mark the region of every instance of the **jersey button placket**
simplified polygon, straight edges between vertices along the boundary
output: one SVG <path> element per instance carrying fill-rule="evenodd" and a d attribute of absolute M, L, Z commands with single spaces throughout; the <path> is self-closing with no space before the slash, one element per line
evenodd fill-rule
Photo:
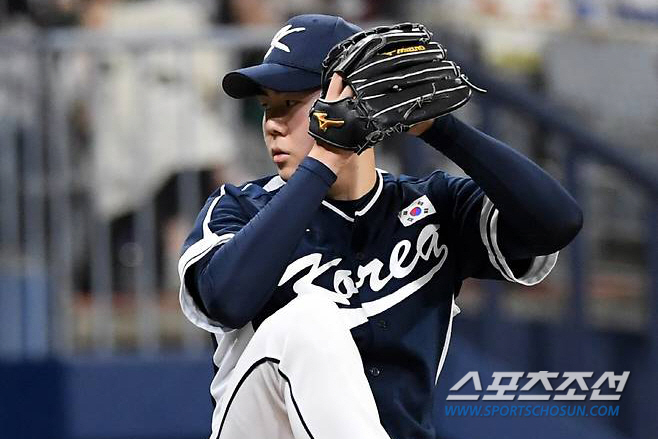
<path fill-rule="evenodd" d="M 388 324 L 387 320 L 383 319 L 379 319 L 377 322 L 377 326 L 382 329 L 384 329 L 384 330 L 388 328 Z"/>
<path fill-rule="evenodd" d="M 368 368 L 368 372 L 371 376 L 375 377 L 379 376 L 381 372 L 380 369 L 374 366 L 372 366 Z"/>

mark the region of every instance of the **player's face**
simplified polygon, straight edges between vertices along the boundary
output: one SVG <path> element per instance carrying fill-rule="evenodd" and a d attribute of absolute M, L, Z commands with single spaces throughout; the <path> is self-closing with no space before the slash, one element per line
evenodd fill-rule
<path fill-rule="evenodd" d="M 264 109 L 263 124 L 263 131 L 265 143 L 268 151 L 278 169 L 278 173 L 284 180 L 288 180 L 301 162 L 311 149 L 315 140 L 308 134 L 309 120 L 309 111 L 314 102 L 320 96 L 320 91 L 290 92 L 277 92 L 265 88 L 265 94 L 258 97 L 261 104 Z"/>

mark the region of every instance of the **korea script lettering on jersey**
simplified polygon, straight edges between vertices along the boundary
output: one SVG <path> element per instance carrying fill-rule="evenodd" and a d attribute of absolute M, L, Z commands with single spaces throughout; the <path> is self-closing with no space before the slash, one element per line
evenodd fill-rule
<path fill-rule="evenodd" d="M 314 253 L 301 257 L 289 265 L 279 282 L 279 286 L 283 285 L 299 273 L 308 272 L 293 283 L 293 290 L 298 294 L 313 292 L 325 293 L 337 303 L 351 305 L 350 298 L 357 293 L 367 280 L 371 291 L 380 292 L 393 278 L 404 279 L 411 274 L 420 260 L 427 261 L 434 257 L 434 267 L 428 272 L 416 279 L 411 280 L 402 287 L 377 300 L 361 304 L 365 314 L 355 318 L 352 326 L 363 323 L 370 317 L 384 311 L 400 302 L 426 284 L 437 271 L 441 268 L 447 257 L 448 249 L 445 244 L 439 245 L 439 225 L 429 224 L 422 229 L 414 246 L 409 240 L 403 239 L 394 246 L 389 258 L 388 275 L 382 275 L 384 265 L 377 257 L 364 266 L 359 265 L 357 271 L 358 280 L 355 284 L 350 270 L 338 269 L 333 272 L 333 291 L 313 283 L 317 278 L 328 270 L 339 265 L 343 258 L 336 258 L 321 264 L 322 253 Z M 413 247 L 414 254 L 408 257 Z"/>

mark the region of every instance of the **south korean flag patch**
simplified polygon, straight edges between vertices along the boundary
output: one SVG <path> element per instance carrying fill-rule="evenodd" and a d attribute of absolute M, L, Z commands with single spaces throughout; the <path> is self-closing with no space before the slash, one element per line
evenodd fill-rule
<path fill-rule="evenodd" d="M 398 213 L 398 217 L 403 226 L 407 227 L 424 218 L 437 212 L 428 197 L 424 195 L 413 202 L 408 206 Z"/>

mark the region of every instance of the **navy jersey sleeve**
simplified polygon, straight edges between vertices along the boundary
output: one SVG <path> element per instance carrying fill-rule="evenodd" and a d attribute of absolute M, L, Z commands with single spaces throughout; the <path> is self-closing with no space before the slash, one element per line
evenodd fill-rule
<path fill-rule="evenodd" d="M 179 274 L 181 281 L 180 300 L 185 315 L 193 324 L 211 332 L 224 332 L 242 327 L 255 318 L 271 298 L 282 275 L 307 226 L 336 177 L 330 169 L 317 160 L 307 157 L 299 166 L 289 181 L 270 198 L 258 185 L 247 185 L 241 189 L 228 185 L 208 201 L 198 216 L 194 229 L 185 243 L 179 265 Z M 260 197 L 267 197 L 268 201 L 256 201 Z"/>
<path fill-rule="evenodd" d="M 233 193 L 238 188 L 228 185 L 224 185 L 209 197 L 196 219 L 194 226 L 184 243 L 178 267 L 181 284 L 179 298 L 184 315 L 195 325 L 210 332 L 223 332 L 230 329 L 216 320 L 207 315 L 207 311 L 201 302 L 197 292 L 189 281 L 193 272 L 192 268 L 200 261 L 207 261 L 221 245 L 227 242 L 248 223 L 248 218 Z"/>
<path fill-rule="evenodd" d="M 485 279 L 502 279 L 526 285 L 533 285 L 542 281 L 550 272 L 556 263 L 558 255 L 557 251 L 551 254 L 517 258 L 506 255 L 501 246 L 499 230 L 499 211 L 473 179 L 441 174 L 443 190 L 447 192 L 450 205 L 450 219 L 454 236 L 452 236 L 452 246 L 456 251 L 461 280 L 470 277 Z"/>
<path fill-rule="evenodd" d="M 445 177 L 441 188 L 452 202 L 452 218 L 458 234 L 462 277 L 501 278 L 527 285 L 533 285 L 541 281 L 555 265 L 558 251 L 569 243 L 582 227 L 582 212 L 575 201 L 556 180 L 527 158 L 503 143 L 448 115 L 436 121 L 421 137 L 461 167 L 471 178 Z"/>

